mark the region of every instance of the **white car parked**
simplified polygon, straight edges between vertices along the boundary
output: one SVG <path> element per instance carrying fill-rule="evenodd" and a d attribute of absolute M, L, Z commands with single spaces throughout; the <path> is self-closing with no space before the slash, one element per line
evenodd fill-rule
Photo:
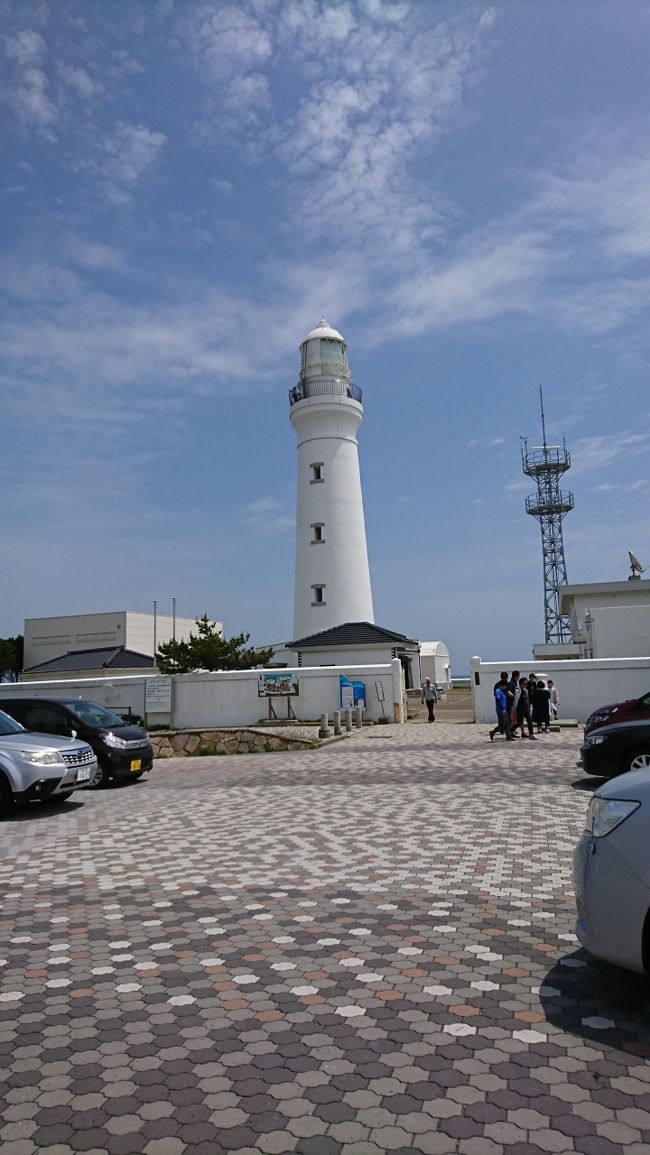
<path fill-rule="evenodd" d="M 97 762 L 94 752 L 88 744 L 77 739 L 32 733 L 28 731 L 0 710 L 0 816 L 8 813 L 15 801 L 27 802 L 37 800 L 61 803 L 69 797 L 75 789 L 88 786 L 97 771 Z"/>
<path fill-rule="evenodd" d="M 650 973 L 650 774 L 647 768 L 626 773 L 601 785 L 593 795 L 588 809 L 585 829 L 574 856 L 574 877 L 577 905 L 576 933 L 583 947 L 598 958 L 641 973 Z"/>

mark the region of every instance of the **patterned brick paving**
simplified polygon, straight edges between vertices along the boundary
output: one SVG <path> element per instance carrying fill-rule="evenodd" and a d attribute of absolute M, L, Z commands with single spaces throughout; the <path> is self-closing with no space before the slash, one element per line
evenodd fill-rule
<path fill-rule="evenodd" d="M 539 1155 L 550 1152 L 613 1155 L 650 1153 L 650 1028 L 645 981 L 585 957 L 574 940 L 570 861 L 590 794 L 575 764 L 578 732 L 527 742 L 489 744 L 485 727 L 439 725 L 375 728 L 316 752 L 181 760 L 158 764 L 149 781 L 82 796 L 62 811 L 33 806 L 0 827 L 0 1149 L 3 1155 L 159 1155 L 298 1152 L 302 1155 L 376 1155 L 386 1152 L 432 1155 Z"/>

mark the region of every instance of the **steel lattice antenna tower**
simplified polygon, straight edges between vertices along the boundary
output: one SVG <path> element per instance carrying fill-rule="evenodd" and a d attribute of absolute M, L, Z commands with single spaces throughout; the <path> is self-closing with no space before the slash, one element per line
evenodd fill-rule
<path fill-rule="evenodd" d="M 560 478 L 570 468 L 571 460 L 563 437 L 562 446 L 547 446 L 542 390 L 540 385 L 540 399 L 543 439 L 542 446 L 528 448 L 527 439 L 523 439 L 522 454 L 522 467 L 524 474 L 536 480 L 537 493 L 526 498 L 526 512 L 537 519 L 541 525 L 544 578 L 545 643 L 559 643 L 571 641 L 571 629 L 569 619 L 560 613 L 560 586 L 568 584 L 564 551 L 562 525 L 564 516 L 574 508 L 573 493 L 560 490 Z"/>

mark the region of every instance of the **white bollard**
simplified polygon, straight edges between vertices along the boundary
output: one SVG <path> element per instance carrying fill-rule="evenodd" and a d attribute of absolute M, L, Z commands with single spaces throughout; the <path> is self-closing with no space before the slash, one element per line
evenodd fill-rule
<path fill-rule="evenodd" d="M 363 724 L 363 708 L 360 704 L 355 707 L 355 713 L 356 717 L 355 719 L 357 728 L 362 728 Z"/>
<path fill-rule="evenodd" d="M 351 733 L 353 728 L 352 713 L 352 708 L 346 708 L 344 712 L 345 728 L 347 733 Z"/>
<path fill-rule="evenodd" d="M 326 738 L 331 736 L 331 731 L 328 724 L 328 717 L 327 713 L 323 713 L 325 714 L 321 714 L 320 721 L 319 738 Z"/>
<path fill-rule="evenodd" d="M 342 732 L 341 727 L 341 714 L 340 710 L 334 710 L 333 713 L 333 729 L 334 735 L 341 735 Z"/>

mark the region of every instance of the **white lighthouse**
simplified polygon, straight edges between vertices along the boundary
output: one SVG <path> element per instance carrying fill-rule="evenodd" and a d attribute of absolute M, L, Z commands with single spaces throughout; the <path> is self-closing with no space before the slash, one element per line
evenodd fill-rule
<path fill-rule="evenodd" d="M 373 608 L 360 477 L 357 431 L 363 417 L 361 390 L 352 383 L 345 339 L 323 319 L 300 344 L 301 367 L 298 385 L 290 391 L 290 419 L 298 438 L 296 547 L 294 607 L 294 638 L 299 638 L 349 622 L 374 622 Z"/>

